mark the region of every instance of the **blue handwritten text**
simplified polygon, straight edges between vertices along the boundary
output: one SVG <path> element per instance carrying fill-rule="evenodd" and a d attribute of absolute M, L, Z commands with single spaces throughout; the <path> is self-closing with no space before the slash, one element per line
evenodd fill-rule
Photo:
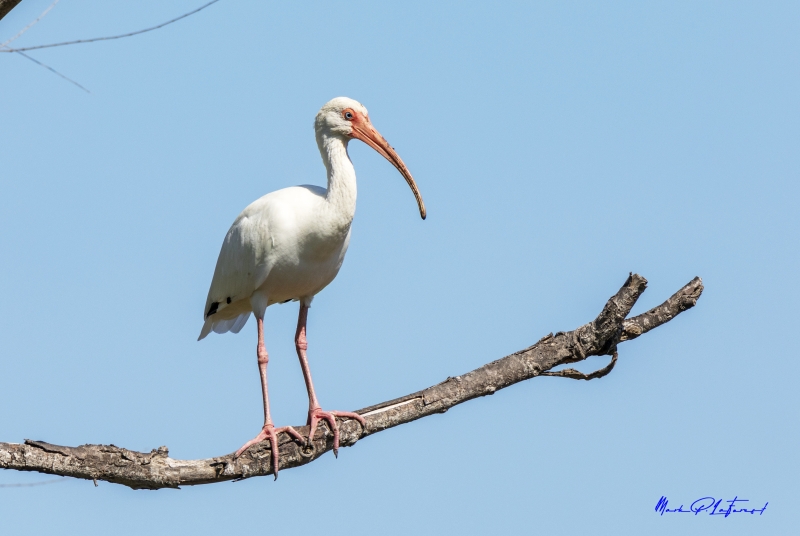
<path fill-rule="evenodd" d="M 656 512 L 663 516 L 666 513 L 692 513 L 695 515 L 704 514 L 728 517 L 732 514 L 741 513 L 745 513 L 762 515 L 767 508 L 768 502 L 761 508 L 747 508 L 745 504 L 751 502 L 746 499 L 741 499 L 736 496 L 731 500 L 726 501 L 723 506 L 723 499 L 716 500 L 714 497 L 703 497 L 694 501 L 686 510 L 682 504 L 676 508 L 668 508 L 669 502 L 666 496 L 662 496 L 659 500 L 655 508 Z"/>

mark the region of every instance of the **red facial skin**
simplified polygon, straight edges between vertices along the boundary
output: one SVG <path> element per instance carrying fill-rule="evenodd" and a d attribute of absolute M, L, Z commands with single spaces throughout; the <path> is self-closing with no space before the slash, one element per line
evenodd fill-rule
<path fill-rule="evenodd" d="M 342 117 L 346 120 L 350 122 L 352 126 L 351 137 L 362 141 L 371 147 L 393 164 L 403 176 L 406 180 L 416 199 L 422 219 L 426 219 L 426 210 L 420 193 L 412 176 L 402 160 L 396 152 L 374 127 L 367 116 L 350 108 L 348 108 L 342 111 Z M 351 117 L 348 120 L 348 113 Z"/>

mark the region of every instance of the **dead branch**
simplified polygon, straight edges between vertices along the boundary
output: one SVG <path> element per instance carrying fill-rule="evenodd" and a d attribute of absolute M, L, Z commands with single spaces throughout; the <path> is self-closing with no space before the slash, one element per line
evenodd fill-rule
<path fill-rule="evenodd" d="M 367 424 L 365 431 L 356 421 L 346 420 L 340 423 L 341 446 L 352 446 L 361 438 L 437 413 L 443 413 L 454 406 L 475 398 L 487 395 L 524 380 L 544 375 L 587 380 L 604 376 L 611 372 L 617 360 L 617 344 L 637 337 L 669 321 L 682 312 L 694 306 L 703 290 L 701 278 L 695 278 L 662 304 L 641 315 L 626 319 L 634 304 L 645 289 L 647 281 L 637 274 L 631 274 L 622 287 L 608 302 L 595 320 L 572 331 L 548 335 L 532 346 L 416 393 L 359 410 Z M 177 488 L 182 485 L 198 485 L 272 474 L 269 443 L 253 446 L 236 460 L 232 454 L 201 460 L 179 460 L 170 458 L 166 446 L 146 454 L 110 445 L 57 446 L 41 441 L 26 440 L 24 444 L 0 443 L 0 468 L 30 471 L 122 484 L 135 489 Z M 280 437 L 280 471 L 310 463 L 332 448 L 332 435 L 322 422 L 310 449 L 303 449 L 284 433 Z M 609 365 L 591 374 L 585 374 L 572 369 L 552 371 L 557 366 L 581 361 L 592 355 L 613 355 Z M 308 427 L 297 427 L 301 434 L 308 435 Z"/>

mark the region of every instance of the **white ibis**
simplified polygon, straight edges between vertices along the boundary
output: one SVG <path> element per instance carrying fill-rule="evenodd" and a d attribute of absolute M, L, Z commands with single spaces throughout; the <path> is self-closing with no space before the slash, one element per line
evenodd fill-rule
<path fill-rule="evenodd" d="M 356 202 L 356 175 L 346 150 L 351 137 L 363 141 L 391 162 L 405 178 L 415 196 L 422 219 L 426 217 L 424 204 L 413 177 L 395 151 L 371 124 L 366 108 L 355 100 L 339 96 L 325 104 L 315 118 L 316 139 L 327 173 L 327 189 L 309 185 L 290 187 L 267 194 L 249 205 L 236 219 L 226 235 L 217 262 L 204 311 L 204 323 L 198 341 L 211 333 L 239 332 L 253 312 L 257 322 L 257 359 L 263 395 L 264 424 L 260 433 L 237 451 L 237 457 L 252 445 L 264 440 L 270 441 L 274 474 L 277 479 L 279 458 L 277 434 L 285 431 L 302 444 L 304 438 L 292 427 L 275 428 L 270 415 L 267 378 L 268 354 L 264 343 L 263 320 L 266 308 L 273 304 L 299 300 L 300 305 L 295 342 L 309 397 L 308 424 L 310 428 L 308 442 L 312 442 L 318 422 L 324 418 L 334 435 L 334 453 L 338 455 L 339 433 L 335 417 L 355 419 L 365 426 L 365 420 L 357 413 L 322 410 L 315 393 L 307 357 L 306 321 L 309 307 L 314 297 L 334 279 L 340 269 L 348 246 Z"/>

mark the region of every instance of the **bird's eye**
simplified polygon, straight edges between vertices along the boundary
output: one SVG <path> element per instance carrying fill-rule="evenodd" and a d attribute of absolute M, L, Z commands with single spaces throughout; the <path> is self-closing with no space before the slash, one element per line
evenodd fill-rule
<path fill-rule="evenodd" d="M 348 110 L 348 111 L 343 112 L 343 117 L 347 120 L 352 120 L 354 116 L 352 112 Z"/>

